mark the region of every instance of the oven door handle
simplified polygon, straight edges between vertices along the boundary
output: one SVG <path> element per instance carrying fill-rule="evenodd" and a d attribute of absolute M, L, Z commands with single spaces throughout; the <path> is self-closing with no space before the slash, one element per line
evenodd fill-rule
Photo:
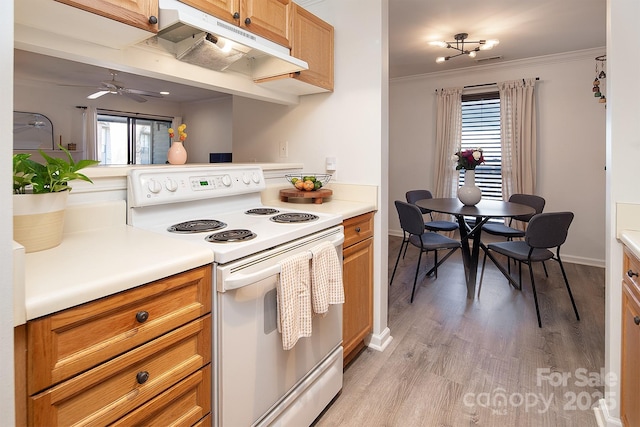
<path fill-rule="evenodd" d="M 256 283 L 267 278 L 280 273 L 281 269 L 279 263 L 256 272 L 247 274 L 239 273 L 235 273 L 229 277 L 224 282 L 224 290 L 227 291 L 236 289 Z M 344 234 L 340 233 L 338 238 L 330 242 L 337 247 L 341 245 L 344 241 Z M 312 257 L 311 252 L 307 252 L 310 260 Z"/>

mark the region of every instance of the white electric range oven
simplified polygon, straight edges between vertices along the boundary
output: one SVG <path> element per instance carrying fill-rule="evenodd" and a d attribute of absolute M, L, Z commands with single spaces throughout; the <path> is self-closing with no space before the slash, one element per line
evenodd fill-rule
<path fill-rule="evenodd" d="M 128 174 L 127 221 L 129 225 L 207 246 L 213 251 L 213 308 L 213 412 L 214 426 L 227 427 L 262 425 L 303 426 L 311 423 L 342 388 L 342 305 L 331 305 L 327 316 L 314 316 L 311 337 L 299 339 L 293 349 L 284 351 L 276 320 L 276 287 L 280 270 L 279 262 L 301 252 L 308 252 L 317 245 L 327 241 L 332 242 L 341 260 L 344 237 L 341 216 L 262 206 L 260 192 L 266 187 L 261 167 L 233 165 L 178 166 L 133 168 Z"/>

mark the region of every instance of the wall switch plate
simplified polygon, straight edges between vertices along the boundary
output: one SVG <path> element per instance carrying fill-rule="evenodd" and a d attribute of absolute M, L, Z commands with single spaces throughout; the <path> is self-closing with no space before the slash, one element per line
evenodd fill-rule
<path fill-rule="evenodd" d="M 326 170 L 331 171 L 335 171 L 337 168 L 336 163 L 336 158 L 334 157 L 327 157 L 326 160 Z"/>
<path fill-rule="evenodd" d="M 288 156 L 288 141 L 281 141 L 279 144 L 279 157 L 282 158 L 287 158 Z"/>

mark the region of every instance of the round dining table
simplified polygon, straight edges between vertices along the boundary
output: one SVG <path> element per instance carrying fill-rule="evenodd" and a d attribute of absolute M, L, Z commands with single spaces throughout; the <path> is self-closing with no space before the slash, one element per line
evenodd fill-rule
<path fill-rule="evenodd" d="M 463 204 L 456 198 L 434 198 L 417 200 L 416 205 L 427 210 L 455 216 L 458 222 L 462 247 L 462 253 L 467 289 L 467 298 L 475 299 L 478 263 L 480 247 L 487 250 L 481 240 L 481 234 L 482 226 L 492 218 L 506 218 L 535 213 L 535 208 L 526 205 L 510 202 L 483 199 L 476 206 L 467 206 Z M 473 222 L 466 219 L 473 218 Z M 468 245 L 471 240 L 471 249 Z"/>

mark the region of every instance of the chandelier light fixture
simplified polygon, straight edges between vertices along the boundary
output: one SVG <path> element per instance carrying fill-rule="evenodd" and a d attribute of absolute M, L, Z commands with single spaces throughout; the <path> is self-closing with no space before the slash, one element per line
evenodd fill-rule
<path fill-rule="evenodd" d="M 454 50 L 458 52 L 456 54 L 448 56 L 441 56 L 436 59 L 436 63 L 443 63 L 448 60 L 462 55 L 467 55 L 468 57 L 475 58 L 478 51 L 483 50 L 490 50 L 500 42 L 497 40 L 489 40 L 467 41 L 468 35 L 467 33 L 459 33 L 454 36 L 455 41 L 435 41 L 428 43 L 431 45 Z M 470 47 L 467 45 L 478 45 L 474 47 Z"/>

